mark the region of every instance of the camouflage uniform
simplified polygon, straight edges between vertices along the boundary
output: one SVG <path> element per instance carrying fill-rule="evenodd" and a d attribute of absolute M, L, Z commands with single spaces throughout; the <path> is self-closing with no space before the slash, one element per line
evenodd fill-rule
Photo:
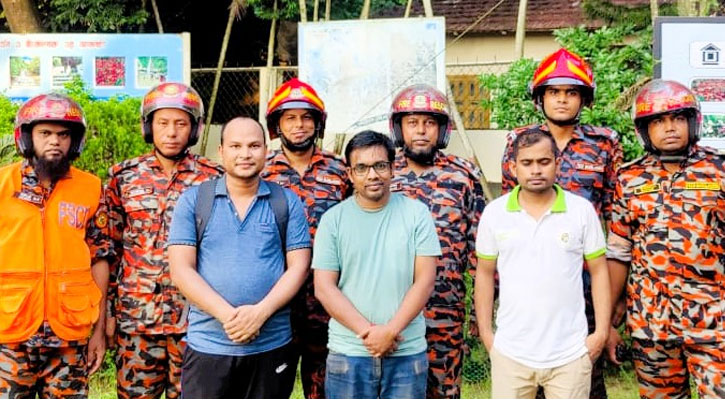
<path fill-rule="evenodd" d="M 631 245 L 631 261 L 627 286 L 627 327 L 633 340 L 633 355 L 642 397 L 690 397 L 689 374 L 694 379 L 700 397 L 725 398 L 725 268 L 725 160 L 713 150 L 693 145 L 680 171 L 670 175 L 656 156 L 648 155 L 620 167 L 613 204 L 609 257 L 619 259 L 611 244 L 623 239 Z"/>
<path fill-rule="evenodd" d="M 48 322 L 44 321 L 35 334 L 23 343 L 0 344 L 0 398 L 34 398 L 38 396 L 42 398 L 86 398 L 88 394 L 88 383 L 87 358 L 88 340 L 68 341 L 59 338 L 52 330 Z M 110 245 L 104 230 L 105 226 L 106 210 L 102 197 L 95 217 L 91 218 L 86 228 L 86 242 L 92 255 L 93 262 L 109 256 Z M 34 205 L 42 208 L 53 191 L 54 183 L 47 189 L 41 185 L 33 167 L 25 160 L 22 165 L 21 176 L 21 191 L 29 195 L 25 198 L 36 198 L 40 201 Z"/>
<path fill-rule="evenodd" d="M 115 261 L 112 265 L 108 296 L 109 315 L 115 316 L 117 327 L 117 388 L 119 397 L 159 396 L 165 389 L 167 398 L 179 397 L 180 389 L 180 374 L 187 321 L 188 303 L 171 281 L 165 249 L 168 231 L 176 202 L 185 189 L 222 174 L 223 170 L 214 163 L 200 156 L 189 154 L 178 163 L 171 177 L 166 175 L 154 154 L 148 154 L 112 166 L 106 192 L 109 209 L 109 232 L 114 245 Z"/>
<path fill-rule="evenodd" d="M 427 328 L 429 371 L 427 385 L 427 398 L 460 398 L 461 373 L 464 353 L 463 344 L 463 326 L 465 318 L 465 300 L 466 292 L 464 272 L 474 275 L 477 262 L 475 255 L 475 232 L 485 201 L 480 180 L 481 173 L 479 169 L 464 159 L 437 151 L 433 160 L 433 166 L 427 169 L 419 176 L 410 169 L 402 151 L 398 149 L 394 164 L 395 175 L 391 183 L 391 192 L 401 192 L 408 197 L 422 201 L 427 205 L 433 215 L 443 254 L 438 260 L 435 288 L 424 311 Z"/>
<path fill-rule="evenodd" d="M 610 220 L 617 167 L 622 163 L 623 155 L 617 133 L 610 129 L 588 125 L 576 125 L 572 137 L 560 155 L 560 162 L 556 179 L 558 184 L 563 188 L 587 199 L 592 203 L 599 216 L 606 222 Z M 513 142 L 518 134 L 534 127 L 546 131 L 550 130 L 546 124 L 534 126 L 520 127 L 509 133 L 502 163 L 502 192 L 506 193 L 514 188 L 517 183 L 511 171 L 513 156 Z M 592 373 L 592 384 L 589 398 L 607 398 L 603 374 L 604 358 L 600 357 L 595 364 Z M 583 275 L 586 311 L 589 333 L 595 330 L 595 319 L 591 288 L 591 278 L 585 264 Z"/>
<path fill-rule="evenodd" d="M 296 192 L 304 205 L 311 236 L 313 240 L 322 214 L 346 198 L 352 189 L 343 160 L 333 154 L 315 147 L 310 163 L 302 178 L 290 164 L 282 149 L 268 153 L 265 168 L 261 175 L 263 179 L 277 183 Z M 303 287 L 291 303 L 291 320 L 293 332 L 293 341 L 296 345 L 301 358 L 301 375 L 304 394 L 306 398 L 325 398 L 324 388 L 329 316 L 314 295 L 313 277 L 310 273 Z"/>

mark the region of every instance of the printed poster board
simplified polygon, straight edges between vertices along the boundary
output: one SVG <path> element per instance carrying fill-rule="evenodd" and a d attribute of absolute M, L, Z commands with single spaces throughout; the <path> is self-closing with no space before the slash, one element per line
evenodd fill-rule
<path fill-rule="evenodd" d="M 700 102 L 703 115 L 702 144 L 725 150 L 725 17 L 658 17 L 655 22 L 654 47 L 655 69 L 655 77 L 677 81 L 691 88 Z"/>
<path fill-rule="evenodd" d="M 153 86 L 164 81 L 181 81 L 190 84 L 190 42 L 188 33 L 176 34 L 0 34 L 0 92 L 13 100 L 22 101 L 41 93 L 63 88 L 64 84 L 78 75 L 84 81 L 95 97 L 106 98 L 116 95 L 142 96 Z"/>
<path fill-rule="evenodd" d="M 388 133 L 388 116 L 393 97 L 404 87 L 418 83 L 425 83 L 436 87 L 445 93 L 445 21 L 443 17 L 423 18 L 359 20 L 336 21 L 298 24 L 299 78 L 312 85 L 325 103 L 328 115 L 325 142 L 327 149 L 338 133 L 355 133 L 367 129 Z"/>

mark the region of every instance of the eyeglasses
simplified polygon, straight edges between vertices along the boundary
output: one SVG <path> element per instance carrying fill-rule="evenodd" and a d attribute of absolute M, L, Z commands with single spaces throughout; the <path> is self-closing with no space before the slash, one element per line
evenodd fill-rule
<path fill-rule="evenodd" d="M 352 167 L 353 172 L 357 175 L 362 176 L 367 175 L 370 168 L 374 169 L 376 173 L 380 174 L 388 172 L 390 168 L 391 164 L 390 162 L 379 161 L 371 165 L 363 164 L 357 164 Z"/>

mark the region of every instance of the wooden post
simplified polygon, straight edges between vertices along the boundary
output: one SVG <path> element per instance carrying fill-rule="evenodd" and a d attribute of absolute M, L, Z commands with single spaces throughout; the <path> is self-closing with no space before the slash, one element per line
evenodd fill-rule
<path fill-rule="evenodd" d="M 480 162 L 467 135 L 463 121 L 458 110 L 458 109 L 451 86 L 450 81 L 446 77 L 446 92 L 448 99 L 448 104 L 456 126 L 456 130 L 465 148 L 469 153 L 474 164 L 480 168 Z M 495 197 L 483 172 L 481 170 L 481 178 L 480 180 L 487 203 L 495 199 Z"/>
<path fill-rule="evenodd" d="M 331 9 L 331 1 L 333 0 L 326 0 L 325 3 L 325 21 L 330 21 Z"/>
<path fill-rule="evenodd" d="M 432 7 L 431 0 L 423 0 L 423 4 L 424 8 L 425 16 L 429 18 L 432 17 L 433 17 L 433 11 Z"/>
<path fill-rule="evenodd" d="M 318 22 L 319 18 L 318 19 L 319 11 L 319 1 L 321 0 L 315 0 L 314 3 L 313 16 L 313 20 L 314 22 Z"/>
<path fill-rule="evenodd" d="M 515 45 L 514 58 L 517 59 L 523 58 L 524 52 L 524 42 L 526 30 L 526 22 L 527 4 L 527 0 L 519 0 L 519 6 L 515 38 Z"/>

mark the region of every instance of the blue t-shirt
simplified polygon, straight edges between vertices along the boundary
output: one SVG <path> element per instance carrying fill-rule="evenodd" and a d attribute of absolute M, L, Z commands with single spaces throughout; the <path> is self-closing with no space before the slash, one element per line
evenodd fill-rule
<path fill-rule="evenodd" d="M 416 256 L 441 256 L 441 249 L 433 219 L 429 210 L 422 202 L 394 193 L 384 208 L 374 211 L 361 209 L 354 197 L 348 199 L 331 208 L 323 216 L 316 234 L 313 255 L 313 269 L 339 271 L 338 287 L 367 320 L 375 324 L 385 324 L 397 313 L 404 298 L 414 281 L 414 264 Z M 332 318 L 329 324 L 329 336 L 328 349 L 349 356 L 371 356 L 359 338 L 350 330 Z M 404 337 L 393 356 L 404 356 L 416 354 L 426 350 L 425 322 L 421 311 L 400 334 Z"/>
<path fill-rule="evenodd" d="M 217 181 L 213 209 L 197 253 L 197 270 L 201 277 L 232 306 L 256 304 L 266 296 L 284 273 L 285 261 L 274 213 L 269 202 L 270 189 L 265 181 L 261 180 L 256 197 L 249 207 L 245 216 L 239 216 L 230 198 L 229 198 L 224 178 Z M 194 350 L 209 354 L 239 356 L 261 353 L 281 347 L 291 341 L 290 314 L 289 307 L 285 306 L 272 315 L 261 328 L 260 334 L 254 341 L 244 344 L 235 343 L 228 338 L 221 323 L 212 316 L 192 305 L 190 310 L 187 337 L 188 345 Z M 198 186 L 186 190 L 179 199 L 173 217 L 167 245 L 181 245 L 196 246 L 195 206 L 198 194 Z M 297 196 L 288 189 L 284 189 L 289 211 L 289 218 L 286 236 L 286 251 L 311 247 L 309 229 L 302 206 Z"/>

